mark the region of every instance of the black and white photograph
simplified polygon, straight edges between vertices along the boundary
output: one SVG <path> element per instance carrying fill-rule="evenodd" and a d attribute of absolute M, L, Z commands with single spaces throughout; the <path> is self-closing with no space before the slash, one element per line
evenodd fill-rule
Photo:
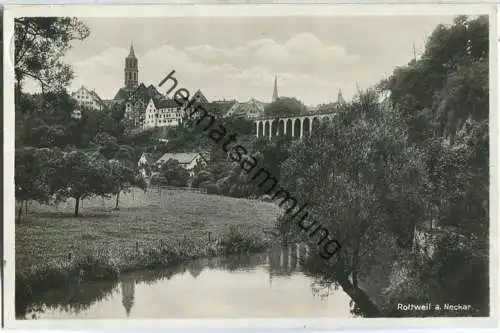
<path fill-rule="evenodd" d="M 10 288 L 15 321 L 170 319 L 259 319 L 327 318 L 357 322 L 374 318 L 421 318 L 496 317 L 492 303 L 499 255 L 490 256 L 492 241 L 490 199 L 490 145 L 492 97 L 490 32 L 497 22 L 489 6 L 483 11 L 426 11 L 342 13 L 281 15 L 277 12 L 234 14 L 184 10 L 183 15 L 169 15 L 166 6 L 144 10 L 111 6 L 87 11 L 65 10 L 22 13 L 22 8 L 13 8 L 5 27 L 12 78 L 4 84 L 13 94 L 5 126 L 12 125 L 12 182 L 4 191 L 11 217 L 5 230 L 13 240 Z"/>

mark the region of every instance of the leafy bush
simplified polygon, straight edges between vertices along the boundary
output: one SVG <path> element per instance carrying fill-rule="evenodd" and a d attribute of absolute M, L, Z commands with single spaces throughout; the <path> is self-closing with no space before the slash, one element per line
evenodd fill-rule
<path fill-rule="evenodd" d="M 118 263 L 108 252 L 99 252 L 95 253 L 87 253 L 80 256 L 75 259 L 72 269 L 72 275 L 76 277 L 77 273 L 82 281 L 90 281 L 104 279 L 109 279 L 118 277 L 120 271 L 119 270 Z"/>
<path fill-rule="evenodd" d="M 169 183 L 170 186 L 179 187 L 181 187 L 181 183 L 177 180 L 173 179 L 175 180 L 171 180 Z"/>
<path fill-rule="evenodd" d="M 168 185 L 168 181 L 166 178 L 159 175 L 155 175 L 151 177 L 150 182 L 151 185 L 160 186 L 166 186 Z"/>
<path fill-rule="evenodd" d="M 208 183 L 205 187 L 207 190 L 207 194 L 220 194 L 220 190 L 218 186 L 217 185 L 212 183 Z"/>
<path fill-rule="evenodd" d="M 247 253 L 263 251 L 267 246 L 266 242 L 262 238 L 248 232 L 242 232 L 236 226 L 231 226 L 228 232 L 222 235 L 222 236 L 219 240 L 218 246 L 220 247 L 222 253 L 226 255 Z"/>

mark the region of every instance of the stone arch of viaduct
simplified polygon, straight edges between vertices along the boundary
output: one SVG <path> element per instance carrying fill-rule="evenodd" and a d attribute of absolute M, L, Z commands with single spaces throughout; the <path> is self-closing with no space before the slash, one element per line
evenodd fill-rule
<path fill-rule="evenodd" d="M 278 136 L 286 136 L 296 138 L 301 138 L 306 135 L 309 135 L 313 130 L 319 126 L 320 122 L 327 121 L 333 118 L 334 114 L 331 113 L 327 114 L 320 114 L 299 116 L 285 117 L 277 119 L 273 118 L 262 118 L 254 120 L 254 128 L 257 137 L 268 137 L 270 138 Z"/>

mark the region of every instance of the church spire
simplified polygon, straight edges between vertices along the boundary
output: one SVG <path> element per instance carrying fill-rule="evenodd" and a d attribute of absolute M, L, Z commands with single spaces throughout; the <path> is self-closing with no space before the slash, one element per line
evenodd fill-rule
<path fill-rule="evenodd" d="M 361 94 L 362 92 L 361 88 L 357 80 L 356 82 L 356 87 L 358 94 Z"/>
<path fill-rule="evenodd" d="M 134 304 L 135 294 L 135 282 L 134 278 L 129 276 L 130 277 L 126 277 L 121 281 L 122 299 L 122 305 L 124 306 L 126 313 L 127 317 L 129 317 L 131 312 L 131 310 Z"/>
<path fill-rule="evenodd" d="M 129 58 L 136 58 L 135 55 L 134 49 L 133 47 L 133 43 L 131 43 L 130 47 L 130 51 L 128 57 Z"/>
<path fill-rule="evenodd" d="M 342 94 L 341 90 L 339 87 L 337 101 L 338 104 L 342 104 L 346 102 L 345 101 Z"/>
<path fill-rule="evenodd" d="M 134 50 L 133 45 L 131 42 L 129 55 L 125 59 L 125 66 L 124 70 L 125 78 L 125 89 L 132 90 L 138 87 L 138 60 L 136 56 Z"/>
<path fill-rule="evenodd" d="M 277 82 L 277 76 L 275 76 L 274 88 L 273 92 L 272 101 L 273 102 L 277 101 L 279 97 L 278 98 Z"/>

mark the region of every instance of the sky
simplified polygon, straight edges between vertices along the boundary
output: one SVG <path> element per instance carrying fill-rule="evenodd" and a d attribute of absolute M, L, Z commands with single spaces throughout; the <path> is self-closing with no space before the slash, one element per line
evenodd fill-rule
<path fill-rule="evenodd" d="M 271 102 L 275 75 L 277 75 L 279 96 L 295 97 L 309 106 L 335 101 L 340 88 L 345 99 L 350 99 L 356 91 L 356 83 L 364 90 L 389 75 L 395 67 L 405 65 L 413 58 L 414 44 L 417 55 L 423 51 L 425 40 L 439 24 L 451 24 L 453 16 L 394 16 L 269 17 L 184 17 L 146 18 L 79 18 L 90 28 L 90 36 L 82 41 L 73 41 L 73 47 L 65 56 L 66 61 L 73 66 L 75 77 L 70 87 L 72 92 L 82 85 L 97 92 L 102 99 L 111 99 L 124 84 L 124 63 L 132 42 L 139 61 L 139 82 L 156 85 L 173 69 L 180 86 L 194 92 L 199 88 L 209 100 L 235 99 L 241 101 L 255 98 L 264 102 Z"/>

